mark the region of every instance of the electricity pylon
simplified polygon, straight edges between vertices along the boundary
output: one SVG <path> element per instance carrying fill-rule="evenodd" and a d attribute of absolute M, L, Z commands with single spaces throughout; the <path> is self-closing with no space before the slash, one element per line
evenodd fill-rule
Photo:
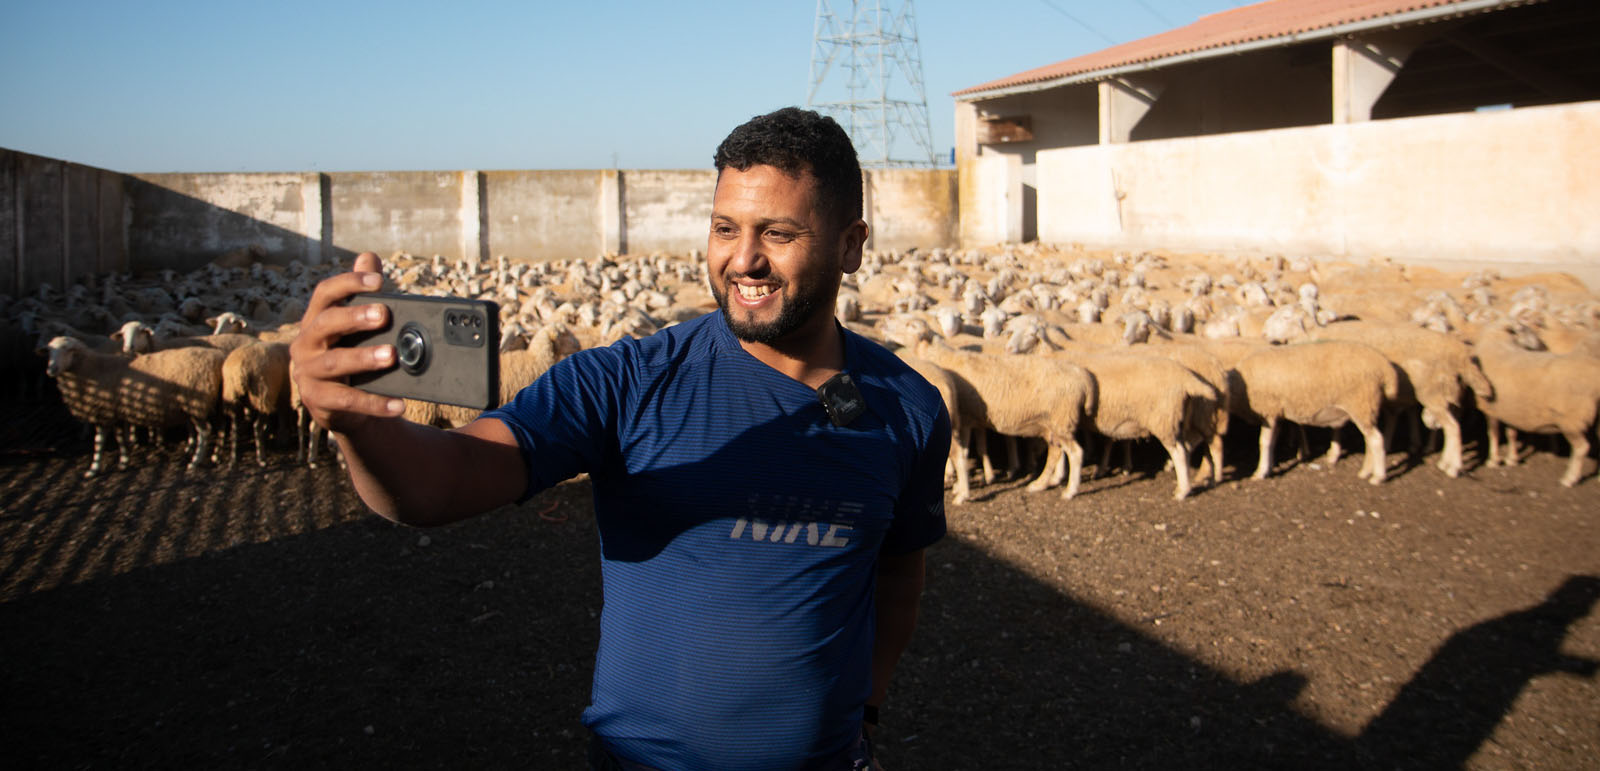
<path fill-rule="evenodd" d="M 818 0 L 807 106 L 837 120 L 851 136 L 863 168 L 932 167 L 938 163 L 933 146 L 912 0 L 904 0 L 896 14 L 881 0 L 849 0 L 849 16 L 834 13 L 829 0 Z M 829 75 L 836 72 L 844 77 L 843 89 L 838 87 L 838 77 L 830 84 Z"/>

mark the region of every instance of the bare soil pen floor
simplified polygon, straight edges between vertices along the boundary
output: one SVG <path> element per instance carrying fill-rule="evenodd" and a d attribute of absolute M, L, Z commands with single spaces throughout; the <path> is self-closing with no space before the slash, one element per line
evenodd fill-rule
<path fill-rule="evenodd" d="M 1090 481 L 1076 501 L 1025 493 L 1019 480 L 977 489 L 974 503 L 950 510 L 950 536 L 931 550 L 922 624 L 885 704 L 879 751 L 888 769 L 1247 767 L 1251 768 L 1600 768 L 1600 527 L 1600 481 L 1558 488 L 1562 459 L 1543 449 L 1518 469 L 1482 469 L 1481 427 L 1468 444 L 1468 475 L 1458 480 L 1391 453 L 1391 481 L 1377 488 L 1355 479 L 1358 457 L 1329 470 L 1287 458 L 1269 481 L 1237 480 L 1255 465 L 1250 436 L 1230 445 L 1229 481 L 1175 503 L 1170 478 L 1150 471 Z M 337 469 L 306 469 L 280 448 L 268 465 L 187 471 L 175 443 L 143 455 L 133 468 L 84 481 L 88 444 L 55 403 L 48 401 L 0 408 L 0 740 L 8 768 L 581 768 L 585 735 L 577 717 L 586 702 L 600 606 L 597 553 L 587 482 L 567 483 L 527 503 L 432 532 L 395 527 L 365 512 Z"/>

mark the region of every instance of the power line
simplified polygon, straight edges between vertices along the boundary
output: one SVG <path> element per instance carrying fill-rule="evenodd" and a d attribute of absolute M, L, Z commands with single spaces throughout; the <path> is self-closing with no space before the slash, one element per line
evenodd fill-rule
<path fill-rule="evenodd" d="M 1071 20 L 1086 30 L 1100 38 L 1110 45 L 1115 45 L 1119 42 L 1106 35 L 1096 28 L 1064 9 L 1049 0 L 1040 0 L 1040 2 Z"/>
<path fill-rule="evenodd" d="M 1168 27 L 1171 28 L 1178 26 L 1176 23 L 1162 14 L 1153 7 L 1145 0 L 1136 0 L 1134 1 Z"/>

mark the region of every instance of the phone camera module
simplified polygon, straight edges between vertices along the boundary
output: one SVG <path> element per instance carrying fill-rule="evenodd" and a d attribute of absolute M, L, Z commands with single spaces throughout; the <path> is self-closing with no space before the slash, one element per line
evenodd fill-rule
<path fill-rule="evenodd" d="M 396 343 L 397 357 L 402 368 L 411 375 L 420 374 L 427 367 L 429 355 L 427 338 L 422 329 L 414 324 L 408 324 L 400 330 Z"/>

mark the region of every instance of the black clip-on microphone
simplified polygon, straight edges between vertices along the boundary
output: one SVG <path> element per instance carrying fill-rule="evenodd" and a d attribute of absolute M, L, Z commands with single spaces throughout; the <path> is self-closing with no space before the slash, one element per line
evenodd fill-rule
<path fill-rule="evenodd" d="M 846 426 L 866 411 L 866 405 L 857 387 L 847 372 L 840 372 L 822 384 L 816 391 L 820 402 L 834 425 L 840 427 Z"/>

